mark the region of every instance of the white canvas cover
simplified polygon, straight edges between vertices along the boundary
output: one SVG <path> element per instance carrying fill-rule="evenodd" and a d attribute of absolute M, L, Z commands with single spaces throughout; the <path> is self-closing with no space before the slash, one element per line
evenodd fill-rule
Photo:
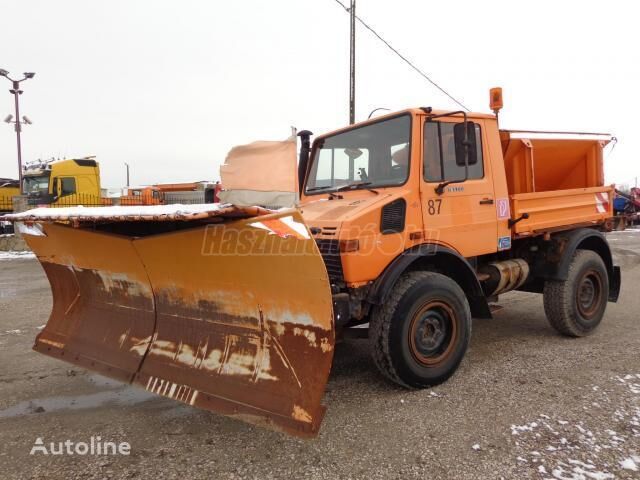
<path fill-rule="evenodd" d="M 284 141 L 258 141 L 245 145 L 237 146 L 231 149 L 220 169 L 221 181 L 223 188 L 219 195 L 221 202 L 233 204 L 239 206 L 262 206 L 270 208 L 294 207 L 297 201 L 297 184 L 296 137 L 292 136 Z"/>

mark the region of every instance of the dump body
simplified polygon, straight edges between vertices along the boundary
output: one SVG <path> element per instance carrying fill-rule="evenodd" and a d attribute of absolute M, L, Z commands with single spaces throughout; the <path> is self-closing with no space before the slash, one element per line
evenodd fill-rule
<path fill-rule="evenodd" d="M 604 185 L 603 149 L 610 140 L 610 136 L 598 134 L 561 134 L 549 132 L 500 131 L 500 137 L 503 151 L 506 176 L 513 218 L 518 218 L 527 213 L 530 218 L 523 219 L 514 226 L 513 235 L 528 235 L 582 225 L 594 225 L 601 224 L 613 216 L 614 186 Z"/>
<path fill-rule="evenodd" d="M 510 196 L 514 219 L 526 214 L 530 216 L 514 225 L 514 236 L 530 235 L 542 232 L 548 232 L 567 229 L 567 227 L 589 226 L 602 224 L 612 217 L 614 186 L 610 186 L 515 194 Z"/>

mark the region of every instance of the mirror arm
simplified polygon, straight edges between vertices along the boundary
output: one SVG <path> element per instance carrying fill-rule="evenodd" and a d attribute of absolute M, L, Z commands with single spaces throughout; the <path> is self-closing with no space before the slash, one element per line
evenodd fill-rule
<path fill-rule="evenodd" d="M 444 182 L 442 182 L 436 186 L 434 190 L 437 195 L 441 195 L 444 193 L 444 189 L 449 185 L 455 183 L 462 183 L 466 182 L 469 178 L 465 178 L 456 180 L 451 180 Z"/>

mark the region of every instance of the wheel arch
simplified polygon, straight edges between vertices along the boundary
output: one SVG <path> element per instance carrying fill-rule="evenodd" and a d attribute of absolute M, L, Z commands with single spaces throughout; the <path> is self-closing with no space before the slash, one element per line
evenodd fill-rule
<path fill-rule="evenodd" d="M 553 238 L 553 253 L 544 261 L 535 266 L 534 272 L 536 277 L 552 280 L 567 280 L 571 262 L 576 250 L 591 250 L 600 256 L 605 264 L 609 278 L 610 287 L 608 301 L 616 302 L 619 295 L 621 280 L 620 268 L 614 265 L 610 247 L 602 232 L 587 228 L 580 228 L 570 232 L 557 234 Z"/>
<path fill-rule="evenodd" d="M 476 318 L 492 318 L 490 309 L 474 270 L 470 263 L 455 250 L 436 244 L 422 244 L 406 250 L 392 261 L 374 283 L 369 292 L 367 300 L 370 304 L 378 305 L 383 304 L 394 286 L 402 274 L 408 271 L 425 270 L 434 270 L 447 276 L 456 282 L 463 290 L 468 300 L 472 316 Z"/>

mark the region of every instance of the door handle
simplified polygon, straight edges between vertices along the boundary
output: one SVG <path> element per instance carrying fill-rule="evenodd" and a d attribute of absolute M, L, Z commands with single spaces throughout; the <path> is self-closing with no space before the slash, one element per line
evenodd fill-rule
<path fill-rule="evenodd" d="M 479 204 L 484 205 L 490 205 L 494 204 L 494 200 L 491 198 L 485 198 L 481 200 L 480 199 Z"/>

